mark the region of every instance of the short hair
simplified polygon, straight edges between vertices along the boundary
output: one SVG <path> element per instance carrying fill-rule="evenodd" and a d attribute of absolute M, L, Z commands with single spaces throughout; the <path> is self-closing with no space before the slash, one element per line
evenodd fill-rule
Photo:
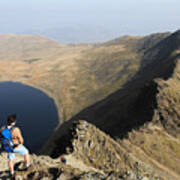
<path fill-rule="evenodd" d="M 10 125 L 16 121 L 16 114 L 12 114 L 8 116 L 7 120 L 7 124 Z"/>

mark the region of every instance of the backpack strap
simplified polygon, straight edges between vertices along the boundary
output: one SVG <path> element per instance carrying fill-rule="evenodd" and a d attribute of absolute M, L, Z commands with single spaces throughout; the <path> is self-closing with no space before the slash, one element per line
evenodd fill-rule
<path fill-rule="evenodd" d="M 16 127 L 17 126 L 12 126 L 9 130 L 12 132 Z"/>

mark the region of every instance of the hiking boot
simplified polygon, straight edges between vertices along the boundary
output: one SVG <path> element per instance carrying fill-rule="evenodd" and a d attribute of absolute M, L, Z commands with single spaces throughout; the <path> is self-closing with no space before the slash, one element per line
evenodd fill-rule
<path fill-rule="evenodd" d="M 31 163 L 29 166 L 24 168 L 23 170 L 25 171 L 32 170 L 33 169 L 33 165 Z"/>
<path fill-rule="evenodd" d="M 17 173 L 11 174 L 10 172 L 10 179 L 15 180 L 16 174 Z"/>

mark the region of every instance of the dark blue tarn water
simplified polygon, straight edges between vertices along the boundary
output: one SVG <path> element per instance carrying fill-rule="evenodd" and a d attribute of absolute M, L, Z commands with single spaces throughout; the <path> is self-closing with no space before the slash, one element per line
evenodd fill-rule
<path fill-rule="evenodd" d="M 45 142 L 54 130 L 58 123 L 58 113 L 55 105 L 53 99 L 49 98 L 46 94 L 39 90 L 26 85 L 20 83 L 6 82 L 2 82 L 0 85 L 0 126 L 6 125 L 7 115 L 16 113 L 17 117 L 17 121 L 16 126 L 20 127 L 25 141 L 24 143 L 31 151 L 36 152 Z"/>

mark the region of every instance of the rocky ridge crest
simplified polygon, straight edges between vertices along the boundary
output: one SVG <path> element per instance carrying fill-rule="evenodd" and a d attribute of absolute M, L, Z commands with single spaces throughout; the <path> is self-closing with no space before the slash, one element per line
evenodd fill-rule
<path fill-rule="evenodd" d="M 128 158 L 127 154 L 121 146 L 114 140 L 109 136 L 104 133 L 98 129 L 93 125 L 85 121 L 76 121 L 69 131 L 69 135 L 66 136 L 66 139 L 57 139 L 57 144 L 59 141 L 59 145 L 53 153 L 56 153 L 56 158 L 53 159 L 48 156 L 31 155 L 33 166 L 31 170 L 27 171 L 23 171 L 22 157 L 18 156 L 16 160 L 16 168 L 17 174 L 15 179 L 20 180 L 30 179 L 39 180 L 51 179 L 66 180 L 105 180 L 103 179 L 112 180 L 158 180 L 159 176 L 146 172 L 140 171 L 138 164 L 135 157 L 134 159 L 130 154 Z M 0 158 L 1 159 L 0 164 L 1 169 L 0 176 L 1 179 L 9 179 L 6 162 L 7 163 L 6 155 L 7 154 L 3 153 Z M 60 161 L 60 157 L 64 151 L 63 157 L 67 160 L 65 164 Z M 67 145 L 68 144 L 70 145 L 63 147 L 63 145 Z M 131 164 L 132 167 L 128 166 Z"/>

